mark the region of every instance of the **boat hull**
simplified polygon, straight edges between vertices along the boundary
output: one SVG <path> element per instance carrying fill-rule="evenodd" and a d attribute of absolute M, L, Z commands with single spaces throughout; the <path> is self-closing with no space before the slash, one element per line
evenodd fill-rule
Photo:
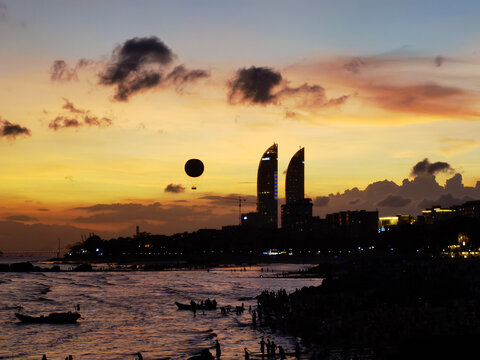
<path fill-rule="evenodd" d="M 18 313 L 15 313 L 15 315 L 21 322 L 26 323 L 37 323 L 60 324 L 67 324 L 76 323 L 78 319 L 79 319 L 81 315 L 75 312 L 68 312 L 66 313 L 52 313 L 46 316 L 43 315 L 39 316 L 31 316 Z"/>
<path fill-rule="evenodd" d="M 178 308 L 178 310 L 187 310 L 194 311 L 194 309 L 197 310 L 216 310 L 216 306 L 211 306 L 209 307 L 197 305 L 194 306 L 190 304 L 184 304 L 177 302 L 175 302 L 175 303 Z"/>

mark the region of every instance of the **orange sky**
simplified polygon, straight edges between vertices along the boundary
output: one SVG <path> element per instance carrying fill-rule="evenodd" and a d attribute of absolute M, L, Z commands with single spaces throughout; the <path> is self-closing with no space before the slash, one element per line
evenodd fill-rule
<path fill-rule="evenodd" d="M 37 8 L 38 17 L 33 17 L 32 11 L 14 2 L 0 1 L 0 38 L 6 45 L 0 56 L 0 118 L 2 122 L 0 189 L 0 249 L 50 248 L 56 244 L 56 227 L 67 226 L 60 233 L 65 244 L 79 240 L 78 233 L 101 230 L 106 237 L 132 233 L 136 223 L 148 231 L 169 233 L 237 223 L 238 213 L 235 201 L 204 198 L 210 196 L 248 196 L 245 210 L 254 210 L 257 166 L 261 155 L 274 141 L 279 144 L 279 195 L 284 193 L 284 169 L 300 145 L 306 148 L 306 195 L 314 199 L 356 187 L 362 190 L 375 181 L 387 179 L 401 184 L 416 163 L 426 158 L 451 164 L 452 171 L 436 174 L 441 185 L 455 173 L 461 173 L 464 185 L 473 187 L 480 178 L 479 80 L 480 60 L 472 44 L 476 33 L 471 29 L 450 39 L 447 47 L 413 51 L 402 48 L 403 44 L 414 42 L 414 37 L 402 38 L 392 29 L 389 48 L 379 38 L 363 50 L 350 45 L 348 34 L 338 34 L 338 44 L 345 43 L 344 49 L 294 31 L 274 38 L 265 31 L 255 36 L 232 25 L 218 24 L 216 32 L 205 23 L 198 28 L 198 44 L 192 38 L 192 25 L 184 24 L 181 33 L 175 33 L 175 21 L 166 21 L 163 30 L 154 26 L 153 18 L 145 24 L 133 22 L 130 31 L 118 30 L 108 14 L 104 25 L 92 12 L 93 8 L 72 3 L 80 20 L 91 17 L 92 27 L 98 29 L 98 38 L 72 18 L 72 26 L 68 28 L 69 5 L 53 10 L 48 3 Z M 122 82 L 102 83 L 102 74 L 121 63 L 114 50 L 121 51 L 129 39 L 154 39 L 168 48 L 173 57 L 164 63 L 158 58 L 143 63 Z M 252 67 L 265 68 L 282 78 L 268 90 L 272 101 L 256 102 L 239 94 L 229 101 L 232 85 L 239 77 L 238 70 Z M 134 89 L 123 102 L 114 99 L 127 80 L 130 87 L 141 71 L 161 73 L 161 80 L 156 86 Z M 198 182 L 188 178 L 183 171 L 184 162 L 191 157 L 201 159 L 207 168 Z M 182 82 L 170 74 L 181 64 L 186 72 L 201 71 L 202 75 Z M 34 240 L 34 224 L 51 226 L 40 241 Z M 179 193 L 164 192 L 168 184 L 182 185 L 186 190 Z M 182 19 L 178 13 L 186 1 L 177 6 L 168 5 L 164 10 Z M 307 7 L 294 16 L 296 21 L 310 21 Z M 126 17 L 128 3 L 118 2 L 119 14 Z M 60 18 L 50 25 L 48 11 L 57 11 Z M 265 27 L 245 13 L 253 29 Z M 317 206 L 314 212 L 323 216 L 330 208 Z M 398 208 L 380 208 L 381 214 L 390 215 Z M 54 61 L 62 61 L 62 72 L 54 69 Z M 23 225 L 20 246 L 17 227 Z M 223 51 L 208 46 L 216 41 Z M 278 8 L 279 17 L 289 9 Z M 98 11 L 107 11 L 103 2 Z M 296 43 L 299 51 L 292 56 Z"/>

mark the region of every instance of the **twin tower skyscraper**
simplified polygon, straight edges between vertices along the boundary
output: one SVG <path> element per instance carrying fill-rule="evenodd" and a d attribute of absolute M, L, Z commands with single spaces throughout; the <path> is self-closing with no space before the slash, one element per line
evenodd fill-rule
<path fill-rule="evenodd" d="M 257 212 L 242 215 L 242 225 L 263 228 L 267 228 L 274 229 L 278 227 L 278 144 L 273 143 L 263 154 L 259 164 L 257 178 Z M 305 168 L 304 161 L 304 148 L 300 148 L 294 155 L 290 161 L 287 169 L 285 186 L 286 196 L 286 204 L 282 205 L 282 227 L 294 231 L 302 231 L 306 230 L 311 222 L 312 214 L 312 204 L 311 199 L 304 199 Z"/>

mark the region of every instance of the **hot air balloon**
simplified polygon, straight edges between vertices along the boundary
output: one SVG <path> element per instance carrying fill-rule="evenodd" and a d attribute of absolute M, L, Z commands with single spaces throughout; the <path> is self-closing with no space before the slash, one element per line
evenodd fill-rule
<path fill-rule="evenodd" d="M 185 164 L 185 171 L 188 176 L 194 178 L 196 178 L 202 175 L 204 171 L 204 165 L 202 161 L 198 159 L 189 159 Z M 196 186 L 192 184 L 192 190 L 196 190 Z"/>

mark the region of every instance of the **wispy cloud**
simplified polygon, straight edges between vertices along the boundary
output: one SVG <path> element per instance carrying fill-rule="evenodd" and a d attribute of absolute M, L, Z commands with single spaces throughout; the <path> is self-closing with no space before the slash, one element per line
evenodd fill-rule
<path fill-rule="evenodd" d="M 49 124 L 49 128 L 56 131 L 60 129 L 67 128 L 78 128 L 83 126 L 96 127 L 106 127 L 112 125 L 112 119 L 105 117 L 99 117 L 92 114 L 90 110 L 85 110 L 77 108 L 69 99 L 63 98 L 65 103 L 62 107 L 66 112 L 66 114 L 56 116 Z"/>
<path fill-rule="evenodd" d="M 459 59 L 441 56 L 434 57 L 416 56 L 401 54 L 391 54 L 382 56 L 358 57 L 343 57 L 339 56 L 314 60 L 290 66 L 286 70 L 300 77 L 309 77 L 313 79 L 320 79 L 351 94 L 356 94 L 355 101 L 361 103 L 365 112 L 380 109 L 396 114 L 412 114 L 447 117 L 454 120 L 459 118 L 478 119 L 480 112 L 478 105 L 479 91 L 473 80 L 472 72 L 480 71 L 480 61 L 473 59 Z M 425 117 L 412 118 L 412 121 L 424 121 Z M 447 60 L 449 66 L 445 67 Z"/>
<path fill-rule="evenodd" d="M 477 148 L 480 144 L 480 142 L 474 139 L 449 138 L 443 138 L 439 140 L 445 145 L 441 147 L 441 152 L 446 156 L 452 156 L 471 151 Z"/>

